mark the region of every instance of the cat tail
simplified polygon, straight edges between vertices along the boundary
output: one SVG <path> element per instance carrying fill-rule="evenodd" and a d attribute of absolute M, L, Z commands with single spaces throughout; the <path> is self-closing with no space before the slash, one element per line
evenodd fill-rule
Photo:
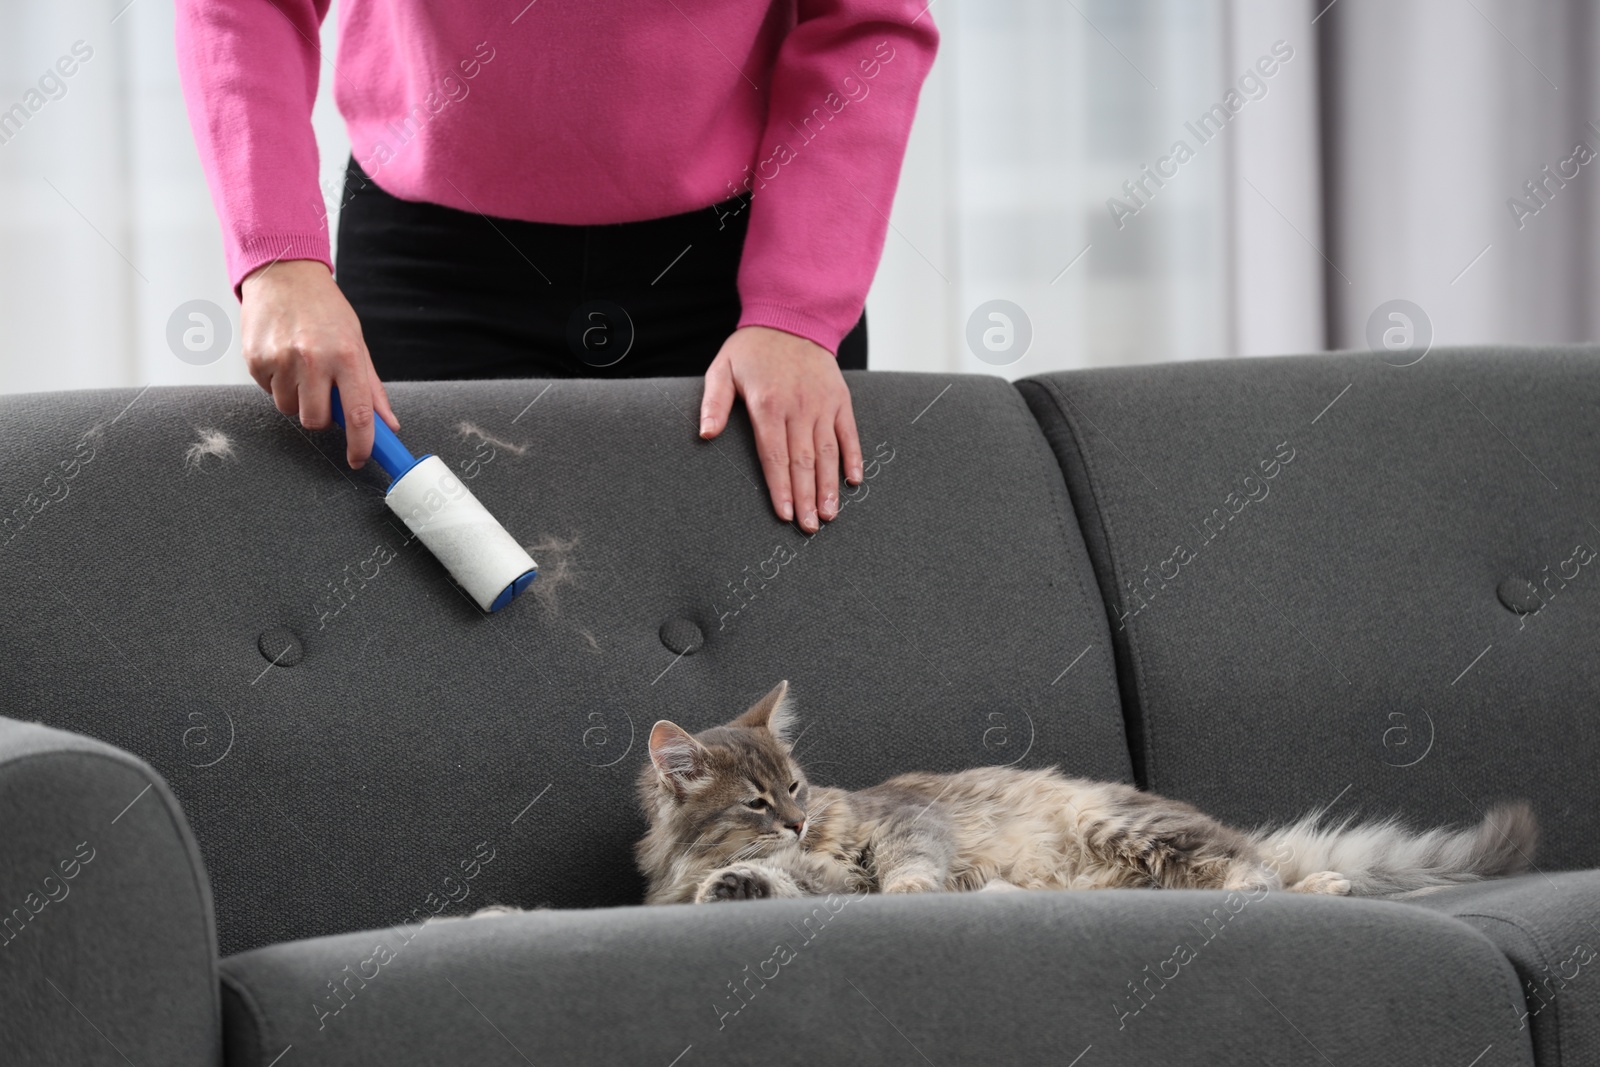
<path fill-rule="evenodd" d="M 1526 800 L 1492 806 L 1478 826 L 1464 830 L 1438 829 L 1416 832 L 1394 819 L 1357 824 L 1350 818 L 1336 824 L 1325 824 L 1320 810 L 1286 827 L 1261 829 L 1250 836 L 1262 851 L 1264 862 L 1278 873 L 1285 887 L 1291 887 L 1307 876 L 1326 871 L 1337 872 L 1350 882 L 1352 896 L 1384 896 L 1461 884 L 1523 872 L 1531 863 L 1539 833 L 1536 819 Z"/>

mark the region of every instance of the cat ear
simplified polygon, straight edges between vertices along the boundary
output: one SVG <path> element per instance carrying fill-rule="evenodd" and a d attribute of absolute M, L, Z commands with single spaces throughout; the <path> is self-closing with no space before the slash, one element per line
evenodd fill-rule
<path fill-rule="evenodd" d="M 786 740 L 788 732 L 794 723 L 794 711 L 788 699 L 788 682 L 784 679 L 754 705 L 732 722 L 732 726 L 750 728 L 765 728 L 779 740 Z"/>
<path fill-rule="evenodd" d="M 670 721 L 657 721 L 651 731 L 648 748 L 651 760 L 659 774 L 681 793 L 684 785 L 703 777 L 707 770 L 706 762 L 707 750 L 689 733 Z"/>

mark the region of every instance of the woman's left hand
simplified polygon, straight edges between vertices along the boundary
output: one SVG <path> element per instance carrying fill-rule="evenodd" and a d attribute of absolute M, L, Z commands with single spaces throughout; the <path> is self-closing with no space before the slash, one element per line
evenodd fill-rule
<path fill-rule="evenodd" d="M 744 399 L 752 421 L 758 452 L 775 512 L 785 521 L 798 520 L 801 529 L 810 534 L 819 529 L 819 521 L 836 518 L 840 508 L 839 481 L 841 462 L 849 484 L 861 484 L 863 463 L 849 392 L 834 355 L 809 340 L 770 327 L 741 327 L 725 342 L 706 374 L 700 421 L 700 437 L 710 440 L 724 430 L 736 395 Z"/>

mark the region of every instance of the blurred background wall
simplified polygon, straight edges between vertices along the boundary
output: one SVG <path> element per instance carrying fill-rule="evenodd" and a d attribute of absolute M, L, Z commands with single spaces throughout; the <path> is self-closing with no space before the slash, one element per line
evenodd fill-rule
<path fill-rule="evenodd" d="M 924 94 L 869 311 L 874 368 L 1031 374 L 1056 368 L 1359 347 L 1374 308 L 1397 297 L 1421 306 L 1437 343 L 1578 341 L 1600 336 L 1593 294 L 1600 272 L 1595 236 L 1600 110 L 1594 71 L 1600 20 L 1583 0 L 935 0 L 944 46 Z M 52 80 L 42 106 L 0 131 L 0 391 L 248 380 L 238 353 L 237 307 L 224 275 L 219 232 L 190 135 L 173 58 L 172 6 L 164 0 L 87 0 L 59 5 L 0 0 L 0 110 L 20 102 L 64 56 L 75 73 Z M 176 359 L 166 338 L 172 312 L 191 299 L 211 299 L 231 316 L 233 347 L 220 361 L 198 367 Z M 1033 338 L 1027 351 L 987 352 L 969 342 L 969 321 L 991 300 L 1010 301 L 1025 316 Z M 330 96 L 328 59 L 316 115 L 325 189 L 335 190 L 348 147 Z M 333 14 L 323 30 L 327 57 L 336 58 Z"/>

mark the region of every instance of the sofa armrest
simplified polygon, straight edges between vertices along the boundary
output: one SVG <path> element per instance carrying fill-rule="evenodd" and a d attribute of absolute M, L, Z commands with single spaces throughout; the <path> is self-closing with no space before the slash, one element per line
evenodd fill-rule
<path fill-rule="evenodd" d="M 86 737 L 0 717 L 0 1004 L 0 1060 L 22 1064 L 133 1063 L 215 1067 L 222 1059 L 213 903 L 200 855 L 177 801 L 154 769 L 130 754 Z"/>

